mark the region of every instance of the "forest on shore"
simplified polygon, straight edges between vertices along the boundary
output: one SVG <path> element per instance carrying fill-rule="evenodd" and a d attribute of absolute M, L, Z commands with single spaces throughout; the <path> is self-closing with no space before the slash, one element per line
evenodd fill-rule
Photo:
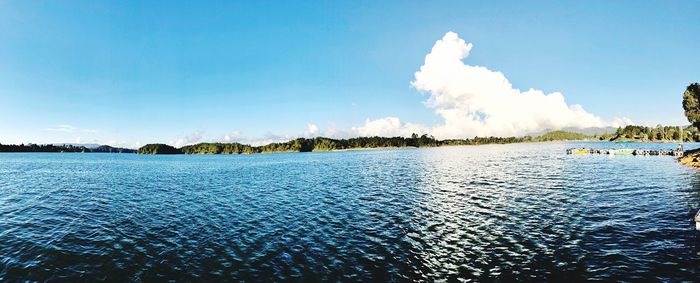
<path fill-rule="evenodd" d="M 200 143 L 177 148 L 164 144 L 148 144 L 138 149 L 138 153 L 143 154 L 245 154 L 287 152 L 306 152 L 382 148 L 406 148 L 433 147 L 459 145 L 506 144 L 512 143 L 558 141 L 581 141 L 586 140 L 609 141 L 665 142 L 700 142 L 700 131 L 694 126 L 664 126 L 650 127 L 630 125 L 623 127 L 619 127 L 615 132 L 596 135 L 589 135 L 567 131 L 551 131 L 535 137 L 530 136 L 518 137 L 477 137 L 470 139 L 451 139 L 439 140 L 431 136 L 414 134 L 410 137 L 361 137 L 346 139 L 334 139 L 322 137 L 312 138 L 300 138 L 281 143 L 275 143 L 259 146 L 237 143 Z"/>
<path fill-rule="evenodd" d="M 97 147 L 91 148 L 83 146 L 76 146 L 68 144 L 66 145 L 61 145 L 45 144 L 41 145 L 35 144 L 24 144 L 16 145 L 0 144 L 0 152 L 84 152 L 107 153 L 136 153 L 138 150 L 123 148 L 119 148 L 106 145 L 102 145 Z"/>
<path fill-rule="evenodd" d="M 623 128 L 618 128 L 616 132 L 602 135 L 601 140 L 620 141 L 631 141 L 654 142 L 696 142 L 700 141 L 700 131 L 694 126 L 688 126 L 684 127 L 678 126 L 666 126 L 658 125 L 654 127 L 638 126 L 630 125 Z"/>
<path fill-rule="evenodd" d="M 281 143 L 273 143 L 261 146 L 254 146 L 238 143 L 200 143 L 177 148 L 164 144 L 148 144 L 138 149 L 138 153 L 143 154 L 245 154 L 287 152 L 304 152 L 383 148 L 434 147 L 456 145 L 507 144 L 512 143 L 548 141 L 579 140 L 588 140 L 597 139 L 597 137 L 577 133 L 562 131 L 552 131 L 537 137 L 526 136 L 522 137 L 477 137 L 470 139 L 456 139 L 438 140 L 431 136 L 425 134 L 420 136 L 414 133 L 411 137 L 361 137 L 346 139 L 334 139 L 322 137 L 312 138 L 300 138 Z"/>
<path fill-rule="evenodd" d="M 66 144 L 62 145 L 46 144 L 24 144 L 16 145 L 0 144 L 0 152 L 83 152 L 116 153 L 165 154 L 245 154 L 287 152 L 304 152 L 383 148 L 407 148 L 432 147 L 460 145 L 505 144 L 527 142 L 563 141 L 593 140 L 608 141 L 668 142 L 700 142 L 700 131 L 694 126 L 664 126 L 648 127 L 631 125 L 619 128 L 614 132 L 592 135 L 566 131 L 551 131 L 535 137 L 531 136 L 515 137 L 477 137 L 469 139 L 451 139 L 439 140 L 429 135 L 420 135 L 414 134 L 410 137 L 361 137 L 346 139 L 335 139 L 322 137 L 312 138 L 299 138 L 285 142 L 256 146 L 238 143 L 200 143 L 179 148 L 164 144 L 147 144 L 137 150 L 133 149 L 112 147 L 107 145 L 96 147 L 89 147 Z"/>

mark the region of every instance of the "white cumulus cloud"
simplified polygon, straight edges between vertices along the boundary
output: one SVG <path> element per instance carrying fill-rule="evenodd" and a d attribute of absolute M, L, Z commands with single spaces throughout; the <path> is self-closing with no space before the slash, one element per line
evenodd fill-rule
<path fill-rule="evenodd" d="M 627 118 L 617 118 L 612 122 L 607 122 L 588 112 L 580 105 L 575 104 L 571 105 L 567 104 L 563 95 L 558 92 L 548 93 L 532 88 L 525 91 L 515 88 L 501 72 L 493 71 L 485 67 L 465 64 L 463 60 L 470 54 L 473 45 L 466 42 L 453 32 L 447 32 L 442 39 L 436 42 L 411 84 L 416 89 L 430 95 L 425 104 L 443 119 L 443 123 L 430 127 L 407 123 L 402 123 L 397 117 L 388 117 L 375 120 L 367 120 L 364 125 L 353 130 L 363 136 L 377 135 L 382 136 L 407 136 L 413 133 L 428 133 L 440 138 L 462 138 L 478 136 L 518 136 L 549 129 L 598 127 L 627 125 L 632 122 Z"/>

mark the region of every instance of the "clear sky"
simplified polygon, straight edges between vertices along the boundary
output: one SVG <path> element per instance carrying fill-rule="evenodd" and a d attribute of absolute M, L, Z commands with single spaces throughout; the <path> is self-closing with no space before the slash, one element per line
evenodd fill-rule
<path fill-rule="evenodd" d="M 514 87 L 523 91 L 533 88 L 547 93 L 561 92 L 568 105 L 579 104 L 588 112 L 606 122 L 625 117 L 639 124 L 686 124 L 681 105 L 682 92 L 690 82 L 700 81 L 700 23 L 697 16 L 699 1 L 582 1 L 578 2 L 490 1 L 225 1 L 0 1 L 0 143 L 96 142 L 132 147 L 151 142 L 184 143 L 205 140 L 235 140 L 248 141 L 340 132 L 351 133 L 371 120 L 397 116 L 401 122 L 432 126 L 447 122 L 427 100 L 440 90 L 412 86 L 415 77 L 436 42 L 451 31 L 473 46 L 464 63 L 503 73 Z"/>

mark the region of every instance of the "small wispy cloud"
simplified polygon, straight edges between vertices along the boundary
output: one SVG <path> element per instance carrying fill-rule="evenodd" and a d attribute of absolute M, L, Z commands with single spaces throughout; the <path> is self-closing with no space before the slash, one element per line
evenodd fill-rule
<path fill-rule="evenodd" d="M 310 123 L 311 124 L 307 124 L 307 129 L 304 131 L 303 136 L 303 137 L 308 138 L 313 138 L 319 136 L 320 132 L 320 130 L 318 126 Z"/>
<path fill-rule="evenodd" d="M 45 130 L 47 131 L 68 133 L 81 132 L 89 134 L 95 134 L 99 132 L 98 130 L 94 129 L 87 129 L 79 128 L 75 126 L 68 124 L 62 124 L 51 128 L 46 128 Z"/>
<path fill-rule="evenodd" d="M 182 146 L 194 144 L 202 141 L 204 136 L 205 132 L 200 130 L 201 131 L 196 131 L 186 135 L 186 136 L 177 139 L 177 140 L 171 141 L 168 143 L 176 147 L 182 147 Z"/>
<path fill-rule="evenodd" d="M 287 135 L 278 135 L 270 133 L 266 133 L 262 138 L 254 139 L 242 139 L 238 142 L 240 142 L 244 144 L 248 144 L 254 146 L 259 146 L 268 144 L 273 143 L 277 143 L 286 142 L 295 138 L 295 137 Z"/>
<path fill-rule="evenodd" d="M 48 128 L 46 129 L 47 131 L 62 132 L 75 132 L 77 129 L 77 127 L 70 125 L 66 124 L 62 124 L 52 128 Z"/>
<path fill-rule="evenodd" d="M 110 141 L 103 142 L 95 141 L 95 143 L 108 145 L 113 147 L 122 148 L 137 149 L 142 146 L 141 142 L 138 141 L 134 142 L 130 142 L 114 140 L 108 140 Z"/>
<path fill-rule="evenodd" d="M 219 139 L 225 142 L 231 142 L 235 141 L 241 136 L 241 132 L 239 131 L 233 131 L 232 133 L 225 135 Z"/>

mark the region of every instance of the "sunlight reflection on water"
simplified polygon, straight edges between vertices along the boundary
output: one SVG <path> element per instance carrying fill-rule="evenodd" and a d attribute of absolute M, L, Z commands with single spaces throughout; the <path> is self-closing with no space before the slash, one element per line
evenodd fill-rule
<path fill-rule="evenodd" d="M 695 171 L 677 164 L 673 158 L 653 156 L 637 157 L 563 154 L 566 147 L 610 147 L 622 145 L 607 143 L 530 143 L 522 144 L 413 149 L 255 155 L 247 156 L 154 156 L 102 154 L 0 154 L 0 280 L 28 279 L 131 280 L 149 281 L 162 279 L 199 280 L 235 279 L 264 281 L 297 279 L 304 280 L 389 281 L 451 279 L 551 280 L 580 279 L 623 280 L 648 279 L 695 280 L 697 272 L 698 242 L 691 220 L 700 200 L 700 179 Z M 673 144 L 633 144 L 637 147 L 670 148 Z"/>

